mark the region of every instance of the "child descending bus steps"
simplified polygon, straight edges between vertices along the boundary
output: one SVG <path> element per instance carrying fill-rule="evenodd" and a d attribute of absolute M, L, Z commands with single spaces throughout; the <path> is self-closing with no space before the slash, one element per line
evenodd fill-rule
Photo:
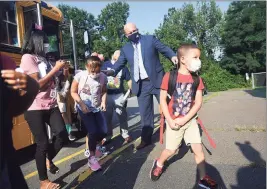
<path fill-rule="evenodd" d="M 57 77 L 55 77 L 56 86 L 57 96 L 57 102 L 60 112 L 65 123 L 65 125 L 68 135 L 68 137 L 70 141 L 73 141 L 77 138 L 73 135 L 72 128 L 72 123 L 71 116 L 68 116 L 69 113 L 70 115 L 70 109 L 69 107 L 70 105 L 68 101 L 68 95 L 70 95 L 70 92 L 69 94 L 71 80 L 70 76 L 71 76 L 69 71 L 71 64 L 70 66 L 69 61 L 57 75 Z M 56 60 L 56 56 L 55 52 L 48 52 L 46 55 L 47 58 L 50 64 L 54 65 Z"/>
<path fill-rule="evenodd" d="M 77 104 L 77 110 L 87 130 L 89 137 L 88 145 L 90 153 L 88 160 L 88 164 L 92 171 L 96 171 L 102 168 L 101 167 L 96 157 L 96 148 L 98 143 L 100 143 L 107 133 L 107 126 L 105 118 L 102 112 L 106 110 L 106 89 L 107 79 L 104 73 L 100 73 L 101 62 L 99 58 L 95 56 L 91 56 L 87 61 L 86 70 L 78 73 L 74 78 L 71 88 L 71 94 L 73 98 Z"/>
<path fill-rule="evenodd" d="M 204 153 L 202 147 L 201 138 L 199 128 L 196 120 L 198 111 L 200 110 L 202 103 L 202 91 L 204 87 L 202 80 L 195 72 L 199 70 L 201 66 L 200 55 L 200 51 L 198 47 L 194 45 L 187 44 L 185 45 L 181 45 L 178 49 L 178 71 L 165 74 L 162 82 L 160 96 L 160 103 L 163 114 L 166 120 L 166 137 L 165 148 L 158 159 L 154 161 L 150 174 L 151 180 L 155 181 L 159 179 L 162 173 L 165 161 L 172 156 L 173 156 L 178 149 L 183 139 L 187 145 L 190 145 L 194 153 L 198 171 L 200 176 L 198 185 L 203 188 L 208 189 L 214 189 L 218 187 L 217 183 L 206 174 Z M 170 85 L 171 80 L 175 84 Z M 166 99 L 170 97 L 170 101 Z M 174 89 L 170 90 L 169 87 Z"/>

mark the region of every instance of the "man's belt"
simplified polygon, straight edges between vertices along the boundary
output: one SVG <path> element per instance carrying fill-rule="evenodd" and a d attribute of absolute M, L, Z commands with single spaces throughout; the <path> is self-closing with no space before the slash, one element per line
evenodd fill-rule
<path fill-rule="evenodd" d="M 146 79 L 142 79 L 142 81 L 150 81 L 150 79 L 148 78 L 144 78 Z"/>

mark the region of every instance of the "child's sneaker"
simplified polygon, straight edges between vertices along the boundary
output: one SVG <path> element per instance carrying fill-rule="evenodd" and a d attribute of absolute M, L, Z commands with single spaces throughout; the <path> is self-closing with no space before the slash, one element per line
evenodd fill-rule
<path fill-rule="evenodd" d="M 101 169 L 101 167 L 99 163 L 95 157 L 96 156 L 91 156 L 88 160 L 88 166 L 90 167 L 92 171 L 96 171 L 100 169 Z"/>
<path fill-rule="evenodd" d="M 90 154 L 90 153 L 89 149 L 85 149 L 84 154 L 85 157 L 89 158 Z"/>
<path fill-rule="evenodd" d="M 154 160 L 152 168 L 150 172 L 150 177 L 152 181 L 154 181 L 158 180 L 161 175 L 163 171 L 163 167 L 159 167 L 157 164 L 157 160 Z"/>
<path fill-rule="evenodd" d="M 207 175 L 202 179 L 200 180 L 198 185 L 203 188 L 208 189 L 217 189 L 218 187 L 218 186 L 216 182 L 217 181 L 215 181 Z"/>

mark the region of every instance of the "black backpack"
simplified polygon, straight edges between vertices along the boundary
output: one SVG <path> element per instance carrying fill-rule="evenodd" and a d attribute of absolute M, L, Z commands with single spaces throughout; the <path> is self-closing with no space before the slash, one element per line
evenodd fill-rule
<path fill-rule="evenodd" d="M 170 100 L 170 99 L 172 96 L 174 92 L 176 87 L 176 83 L 178 75 L 178 69 L 174 69 L 171 71 L 170 72 L 168 84 L 168 88 L 167 92 L 169 96 L 171 97 L 167 98 L 167 104 L 169 104 Z M 193 94 L 192 96 L 194 100 L 195 98 L 196 92 L 200 82 L 200 77 L 195 73 L 191 73 L 193 80 L 194 81 L 192 86 Z"/>

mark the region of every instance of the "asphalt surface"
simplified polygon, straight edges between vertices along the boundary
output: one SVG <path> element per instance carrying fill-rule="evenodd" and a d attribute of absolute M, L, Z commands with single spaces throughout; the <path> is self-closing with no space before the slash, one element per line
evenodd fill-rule
<path fill-rule="evenodd" d="M 209 144 L 204 134 L 203 137 L 203 144 L 208 148 L 205 150 L 208 174 L 218 181 L 222 188 L 241 189 L 261 189 L 266 188 L 265 156 L 266 148 L 266 112 L 265 108 L 266 102 L 266 94 L 265 90 L 255 90 L 253 91 L 230 91 L 210 94 L 205 97 L 205 102 L 200 112 L 200 116 L 205 126 L 217 145 L 217 149 L 212 149 Z M 157 128 L 153 138 L 154 144 L 140 151 L 135 152 L 134 147 L 139 141 L 133 143 L 125 146 L 121 147 L 123 141 L 119 135 L 106 147 L 113 153 L 101 160 L 102 166 L 102 171 L 92 173 L 87 166 L 87 159 L 84 157 L 83 152 L 85 139 L 82 138 L 74 142 L 63 148 L 55 159 L 61 171 L 55 175 L 49 175 L 49 179 L 59 182 L 65 188 L 96 189 L 102 189 L 106 188 L 115 189 L 133 189 L 158 188 L 181 189 L 196 188 L 197 173 L 193 155 L 189 149 L 183 146 L 179 153 L 168 161 L 166 170 L 160 179 L 156 182 L 152 182 L 149 177 L 149 173 L 154 159 L 158 157 L 164 146 L 158 143 L 159 138 Z M 34 189 L 39 187 L 39 183 L 37 174 L 32 174 L 36 169 L 35 162 L 32 158 L 34 153 L 34 146 L 20 152 L 21 156 L 21 167 L 26 178 L 30 189 Z M 131 98 L 128 103 L 128 107 L 129 125 L 132 131 L 133 138 L 137 139 L 140 135 L 138 106 L 136 98 Z M 114 135 L 119 133 L 118 125 L 114 119 Z M 155 100 L 155 112 L 158 116 L 158 109 Z M 158 123 L 157 116 L 154 123 Z"/>

